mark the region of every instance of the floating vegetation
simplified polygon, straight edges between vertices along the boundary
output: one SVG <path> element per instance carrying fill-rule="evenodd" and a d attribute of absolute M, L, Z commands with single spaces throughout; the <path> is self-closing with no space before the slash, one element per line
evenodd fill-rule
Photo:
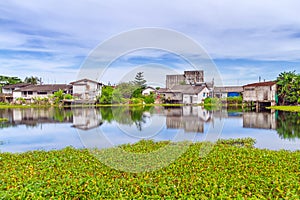
<path fill-rule="evenodd" d="M 86 149 L 77 150 L 69 147 L 62 150 L 48 151 L 36 151 L 19 154 L 5 153 L 0 153 L 0 199 L 101 199 L 105 198 L 114 199 L 135 199 L 139 198 L 146 199 L 150 198 L 161 199 L 212 199 L 216 198 L 221 199 L 298 199 L 300 195 L 300 172 L 299 168 L 300 158 L 300 152 L 261 150 L 252 147 L 254 141 L 250 139 L 240 139 L 236 140 L 221 140 L 216 143 L 211 151 L 204 157 L 198 156 L 204 143 L 194 143 L 174 162 L 164 168 L 153 172 L 131 173 L 115 170 L 103 164 Z M 133 145 L 123 145 L 119 148 L 130 152 L 143 153 L 155 151 L 169 143 L 163 142 L 142 141 Z"/>

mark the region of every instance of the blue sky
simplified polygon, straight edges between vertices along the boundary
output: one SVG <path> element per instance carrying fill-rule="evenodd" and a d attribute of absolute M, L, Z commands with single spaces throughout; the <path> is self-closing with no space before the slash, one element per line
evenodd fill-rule
<path fill-rule="evenodd" d="M 126 1 L 116 0 L 79 0 L 75 1 L 67 0 L 28 0 L 24 1 L 10 0 L 2 0 L 0 4 L 0 75 L 24 77 L 33 75 L 41 77 L 45 83 L 67 83 L 76 79 L 80 68 L 90 53 L 100 44 L 113 36 L 125 31 L 146 27 L 155 27 L 175 30 L 191 38 L 204 48 L 216 64 L 225 85 L 245 84 L 257 81 L 259 76 L 264 80 L 273 80 L 280 72 L 294 70 L 300 73 L 300 2 L 296 0 L 278 1 L 267 0 L 263 2 L 257 0 L 241 1 L 226 0 L 222 1 L 196 0 L 176 1 L 162 1 L 156 0 L 146 1 L 130 0 Z M 154 53 L 143 51 L 126 55 L 126 59 L 121 58 L 111 65 L 111 72 L 99 81 L 116 83 L 120 80 L 117 78 L 127 73 L 130 66 L 150 63 L 155 63 L 156 67 L 165 66 L 178 71 L 188 69 L 175 55 L 158 52 Z"/>

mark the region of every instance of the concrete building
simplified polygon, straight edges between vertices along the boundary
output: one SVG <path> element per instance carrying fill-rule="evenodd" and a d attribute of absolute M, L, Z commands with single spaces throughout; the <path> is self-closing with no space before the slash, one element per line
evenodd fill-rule
<path fill-rule="evenodd" d="M 73 95 L 75 98 L 76 99 L 81 100 L 86 102 L 89 101 L 93 101 L 95 102 L 97 97 L 101 95 L 102 88 L 103 84 L 99 82 L 87 79 L 82 79 L 70 83 L 73 87 Z"/>
<path fill-rule="evenodd" d="M 170 103 L 174 103 L 193 104 L 198 104 L 203 103 L 204 99 L 208 97 L 209 95 L 209 91 L 207 87 L 205 86 L 201 86 L 183 85 L 178 85 L 174 86 L 165 92 L 165 100 Z"/>
<path fill-rule="evenodd" d="M 170 89 L 171 88 L 177 85 L 184 85 L 186 84 L 191 85 L 195 85 L 204 83 L 204 72 L 201 70 L 196 70 L 192 71 L 184 71 L 184 74 L 174 75 L 166 75 L 166 88 Z"/>

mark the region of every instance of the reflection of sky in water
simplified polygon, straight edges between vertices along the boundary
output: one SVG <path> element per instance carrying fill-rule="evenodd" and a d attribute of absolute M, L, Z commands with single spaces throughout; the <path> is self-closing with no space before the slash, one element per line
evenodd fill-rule
<path fill-rule="evenodd" d="M 31 127 L 23 125 L 0 129 L 0 152 L 23 152 L 31 150 L 43 150 L 60 149 L 68 146 L 72 146 L 76 148 L 93 147 L 103 148 L 115 146 L 127 143 L 134 143 L 142 139 L 151 139 L 155 141 L 167 140 L 176 141 L 192 140 L 193 141 L 202 141 L 207 140 L 214 141 L 218 138 L 228 139 L 231 138 L 241 138 L 250 137 L 256 139 L 257 143 L 254 145 L 259 148 L 264 148 L 276 150 L 281 149 L 295 150 L 300 148 L 300 139 L 283 139 L 277 134 L 276 130 L 256 128 L 243 128 L 243 117 L 238 115 L 234 115 L 224 118 L 215 118 L 213 121 L 201 122 L 199 126 L 203 128 L 203 133 L 199 132 L 197 133 L 186 130 L 190 127 L 181 128 L 183 127 L 174 128 L 167 124 L 167 116 L 160 114 L 152 114 L 150 119 L 148 115 L 142 125 L 142 132 L 135 123 L 130 125 L 120 124 L 113 120 L 111 123 L 105 122 L 99 127 L 87 130 L 82 130 L 71 127 L 73 124 L 69 122 L 65 123 L 43 123 L 35 127 Z M 221 135 L 216 134 L 214 135 L 208 134 L 208 131 L 214 133 L 217 129 L 213 130 L 224 120 L 224 125 Z M 177 115 L 171 123 L 177 120 Z M 180 120 L 184 119 L 179 116 Z"/>
<path fill-rule="evenodd" d="M 0 152 L 22 152 L 32 150 L 42 150 L 59 149 L 63 148 L 67 146 L 72 146 L 76 148 L 82 148 L 83 146 L 77 133 L 75 129 L 70 128 L 71 124 L 56 124 L 50 123 L 52 124 L 41 124 L 36 127 L 26 127 L 25 125 L 21 125 L 17 127 L 11 127 L 6 129 L 2 129 L 0 133 L 0 139 L 3 143 L 3 145 L 0 145 Z"/>

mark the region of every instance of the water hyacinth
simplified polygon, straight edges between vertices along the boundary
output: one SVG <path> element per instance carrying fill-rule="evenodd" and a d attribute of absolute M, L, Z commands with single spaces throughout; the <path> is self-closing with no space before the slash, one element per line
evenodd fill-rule
<path fill-rule="evenodd" d="M 235 140 L 219 140 L 208 154 L 202 157 L 199 153 L 206 143 L 198 143 L 190 144 L 186 152 L 180 156 L 177 160 L 166 167 L 151 172 L 131 173 L 124 171 L 119 171 L 109 167 L 102 163 L 87 149 L 76 149 L 68 147 L 62 150 L 48 151 L 36 151 L 18 154 L 6 153 L 0 153 L 0 199 L 47 199 L 51 198 L 58 199 L 99 199 L 103 198 L 116 199 L 124 198 L 135 199 L 139 198 L 170 199 L 184 198 L 203 199 L 220 198 L 218 199 L 245 198 L 276 199 L 297 199 L 300 195 L 300 174 L 299 170 L 300 152 L 262 150 L 253 148 L 253 139 L 239 139 Z M 164 142 L 142 141 L 132 145 L 123 145 L 117 148 L 130 152 L 143 153 L 155 151 L 170 143 Z M 97 153 L 101 154 L 102 149 Z"/>

